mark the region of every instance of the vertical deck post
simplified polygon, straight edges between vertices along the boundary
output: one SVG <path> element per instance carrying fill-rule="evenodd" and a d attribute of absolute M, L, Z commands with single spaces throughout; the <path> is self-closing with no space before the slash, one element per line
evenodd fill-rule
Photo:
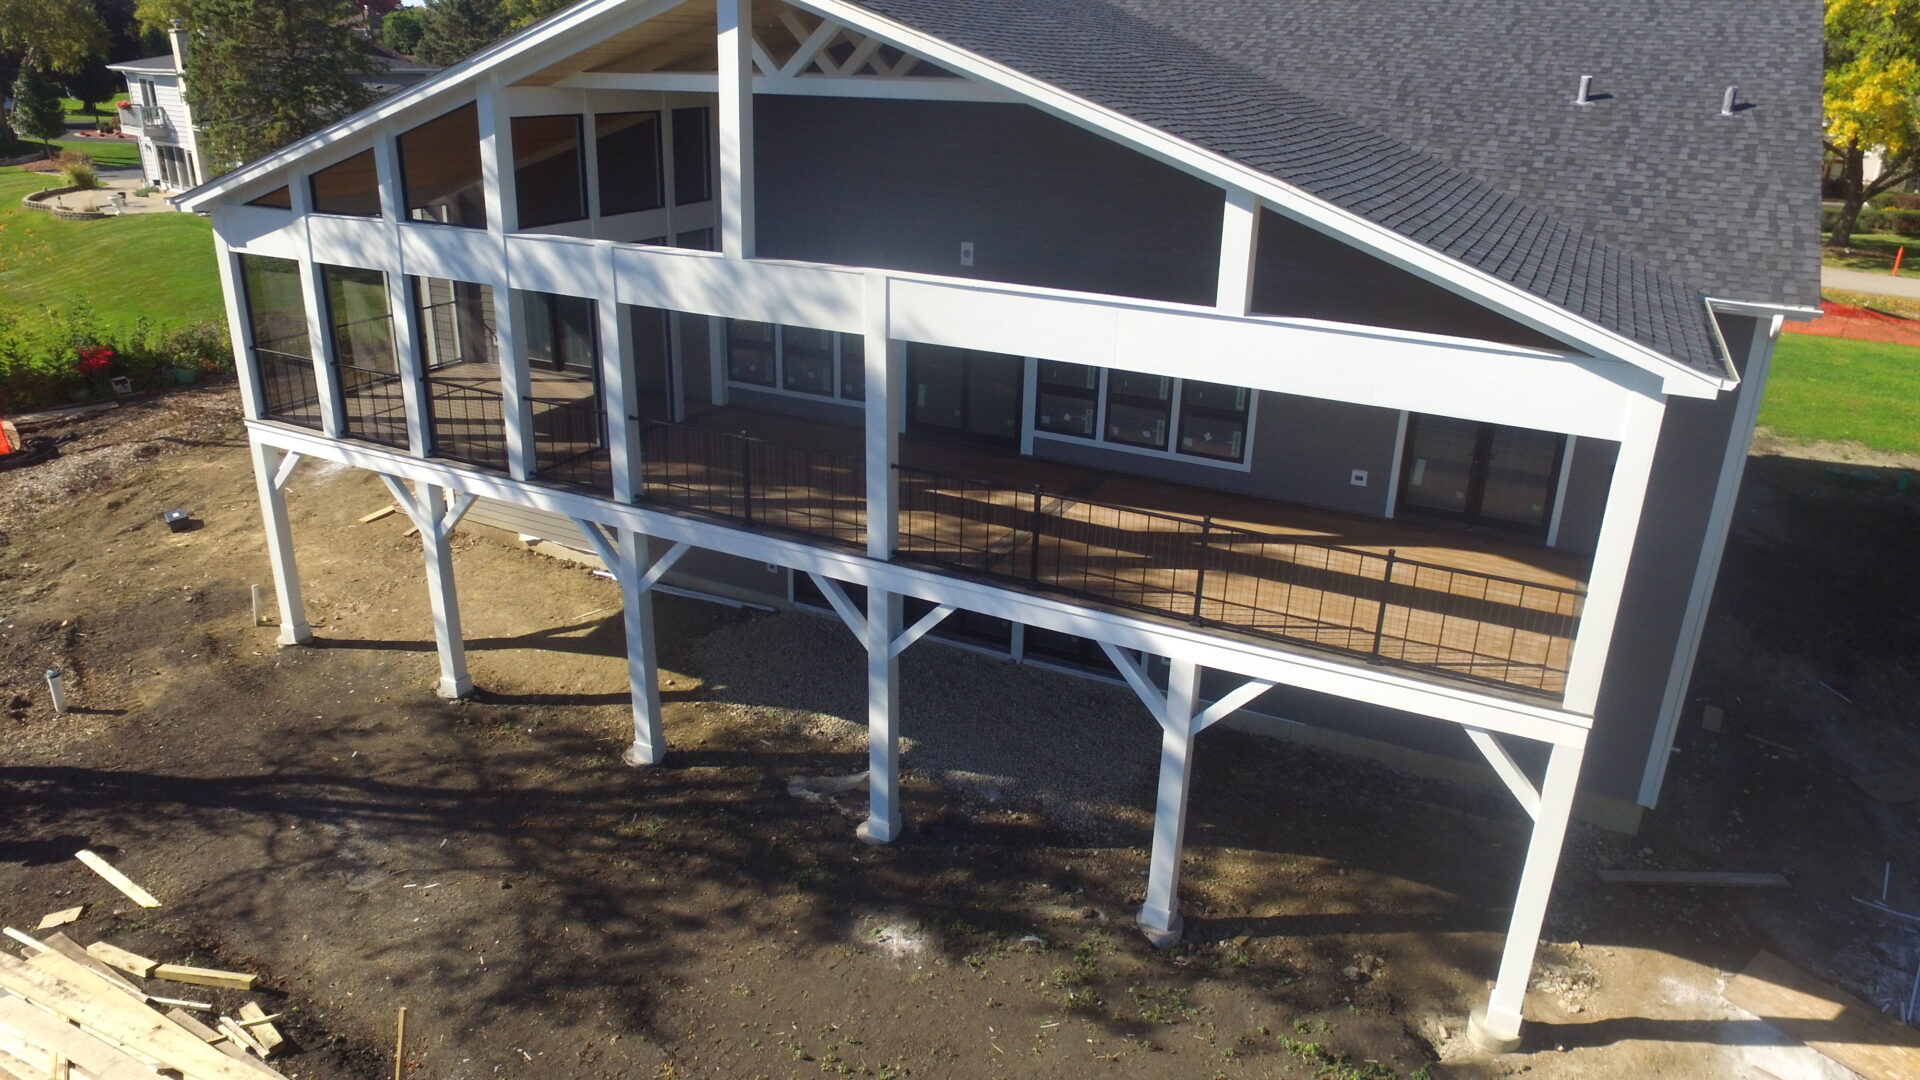
<path fill-rule="evenodd" d="M 623 754 L 623 762 L 633 766 L 659 764 L 667 751 L 662 722 L 662 707 L 658 685 L 658 658 L 651 590 L 641 590 L 638 586 L 647 566 L 647 537 L 632 530 L 620 529 L 618 533 L 617 554 L 624 567 L 612 568 L 622 583 L 624 627 L 628 653 L 628 670 L 633 703 L 633 742 Z"/>
<path fill-rule="evenodd" d="M 1178 889 L 1190 779 L 1201 668 L 1189 660 L 1175 660 L 1171 662 L 1166 700 L 1158 791 L 1147 894 L 1137 920 L 1142 931 L 1157 948 L 1167 948 L 1181 940 L 1182 921 L 1178 908 Z"/>
<path fill-rule="evenodd" d="M 1539 811 L 1534 823 L 1506 937 L 1499 972 L 1487 1004 L 1471 1013 L 1468 1035 L 1476 1045 L 1491 1052 L 1504 1053 L 1519 1049 L 1523 1004 L 1573 804 L 1584 748 L 1576 745 L 1554 745 L 1540 792 Z"/>
<path fill-rule="evenodd" d="M 448 507 L 445 488 L 423 483 L 416 488 L 423 521 L 418 522 L 424 550 L 427 579 L 441 673 L 437 694 L 446 699 L 462 698 L 471 692 L 473 686 L 466 662 L 450 543 L 450 530 L 444 526 Z"/>
<path fill-rule="evenodd" d="M 420 339 L 421 329 L 416 322 L 417 309 L 410 279 L 403 271 L 400 224 L 408 218 L 397 145 L 391 137 L 381 137 L 375 143 L 376 166 L 389 243 L 384 275 L 386 282 L 397 373 L 400 379 L 409 451 L 419 457 L 429 453 L 429 428 L 424 390 L 425 376 Z"/>
<path fill-rule="evenodd" d="M 898 836 L 901 825 L 898 785 L 899 730 L 898 719 L 899 694 L 897 657 L 893 656 L 893 643 L 902 633 L 902 596 L 869 586 L 867 601 L 866 638 L 869 709 L 869 769 L 870 817 L 857 828 L 858 838 L 871 844 L 889 843 Z"/>
<path fill-rule="evenodd" d="M 284 453 L 281 449 L 255 441 L 251 448 L 257 490 L 262 507 L 269 559 L 279 613 L 280 632 L 278 642 L 282 645 L 296 645 L 310 640 L 313 634 L 306 620 L 284 492 L 274 484 Z"/>
<path fill-rule="evenodd" d="M 752 0 L 717 0 L 718 104 L 720 250 L 730 259 L 747 259 L 755 256 L 754 141 L 753 130 L 753 45 Z"/>
<path fill-rule="evenodd" d="M 863 328 L 864 354 L 866 509 L 867 552 L 870 558 L 887 560 L 896 552 L 899 525 L 897 464 L 900 421 L 903 414 L 904 344 L 890 340 L 887 277 L 872 273 L 865 279 Z"/>
<path fill-rule="evenodd" d="M 502 380 L 502 407 L 509 473 L 514 479 L 528 480 L 534 472 L 531 389 L 520 310 L 512 284 L 512 259 L 508 237 L 517 230 L 517 198 L 511 130 L 511 111 L 503 99 L 503 90 L 490 78 L 479 85 L 476 97 L 476 118 L 480 136 L 482 176 L 489 241 L 499 245 L 498 271 L 491 282 L 498 363 Z"/>
<path fill-rule="evenodd" d="M 313 260 L 310 249 L 299 261 L 300 272 L 310 347 L 314 363 L 323 433 L 332 438 L 343 438 L 346 432 L 344 405 L 329 317 L 324 278 L 320 265 Z"/>
<path fill-rule="evenodd" d="M 631 503 L 644 487 L 638 424 L 638 394 L 634 373 L 634 343 L 631 319 L 627 309 L 618 301 L 618 287 L 614 264 L 614 245 L 606 244 L 600 249 L 600 295 L 596 302 L 601 347 L 600 372 L 613 497 L 616 502 Z"/>

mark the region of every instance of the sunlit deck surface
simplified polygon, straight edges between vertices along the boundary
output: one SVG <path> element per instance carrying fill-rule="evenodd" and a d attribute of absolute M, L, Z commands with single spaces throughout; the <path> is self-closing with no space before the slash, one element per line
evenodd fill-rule
<path fill-rule="evenodd" d="M 1011 450 L 902 438 L 900 557 L 1121 608 L 1338 651 L 1347 655 L 1556 697 L 1563 692 L 1571 641 L 1583 601 L 1586 560 L 1522 541 L 1304 507 L 1020 456 Z M 645 499 L 857 545 L 865 542 L 863 429 L 738 408 L 707 408 L 681 424 L 644 427 Z"/>

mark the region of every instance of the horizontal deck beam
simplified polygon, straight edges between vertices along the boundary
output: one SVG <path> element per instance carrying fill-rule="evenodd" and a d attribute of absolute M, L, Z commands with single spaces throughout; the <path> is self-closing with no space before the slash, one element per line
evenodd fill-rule
<path fill-rule="evenodd" d="M 610 526 L 924 600 L 1228 672 L 1485 730 L 1566 746 L 1584 746 L 1592 718 L 1564 710 L 1293 649 L 1235 638 L 1083 605 L 919 567 L 869 558 L 864 554 L 639 505 L 623 504 L 363 443 L 332 439 L 315 432 L 268 421 L 247 421 L 254 443 Z"/>

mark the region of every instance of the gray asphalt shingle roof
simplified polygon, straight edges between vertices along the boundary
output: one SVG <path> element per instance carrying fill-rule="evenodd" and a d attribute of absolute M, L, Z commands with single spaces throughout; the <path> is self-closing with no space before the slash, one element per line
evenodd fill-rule
<path fill-rule="evenodd" d="M 1668 0 L 1604 5 L 1523 4 L 1505 0 L 1041 0 L 855 0 L 862 6 L 1274 176 L 1701 371 L 1724 373 L 1701 297 L 1798 304 L 1818 301 L 1817 221 L 1821 82 L 1819 8 L 1808 0 Z M 1612 95 L 1586 107 L 1571 104 L 1581 74 L 1595 75 L 1595 92 Z M 1747 109 L 1720 116 L 1721 94 L 1736 84 Z"/>

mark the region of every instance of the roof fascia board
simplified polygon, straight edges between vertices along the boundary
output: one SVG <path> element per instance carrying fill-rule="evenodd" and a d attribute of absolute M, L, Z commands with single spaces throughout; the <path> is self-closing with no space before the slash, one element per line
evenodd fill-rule
<path fill-rule="evenodd" d="M 1720 313 L 1761 318 L 1781 317 L 1788 321 L 1810 321 L 1823 316 L 1823 310 L 1817 307 L 1748 301 L 1740 301 L 1709 297 L 1707 301 L 1711 310 Z"/>
<path fill-rule="evenodd" d="M 617 33 L 675 7 L 685 0 L 593 0 L 563 11 L 452 66 L 431 77 L 294 143 L 170 199 L 174 206 L 187 211 L 201 210 L 207 203 L 305 158 L 308 154 L 339 143 L 506 66 L 578 31 L 591 28 L 603 36 Z M 606 25 L 592 26 L 603 19 Z"/>
<path fill-rule="evenodd" d="M 1171 166 L 1214 183 L 1241 188 L 1292 219 L 1355 246 L 1421 278 L 1473 300 L 1545 334 L 1645 368 L 1662 376 L 1670 395 L 1711 398 L 1732 384 L 1695 370 L 1641 344 L 1562 309 L 1496 277 L 1469 266 L 1261 172 L 1035 78 L 842 0 L 787 0 L 792 4 L 866 33 L 967 76 L 1003 86 L 1043 109 L 1080 126 L 1125 142 Z"/>

